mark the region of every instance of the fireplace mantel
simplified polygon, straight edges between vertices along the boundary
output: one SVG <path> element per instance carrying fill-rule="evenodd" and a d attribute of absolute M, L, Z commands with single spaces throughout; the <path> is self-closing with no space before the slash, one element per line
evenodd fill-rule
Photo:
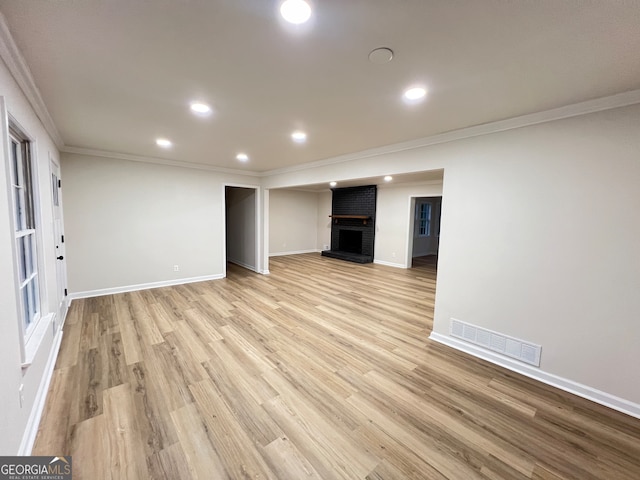
<path fill-rule="evenodd" d="M 355 219 L 362 220 L 364 225 L 366 225 L 369 219 L 370 221 L 371 217 L 372 216 L 366 215 L 330 215 L 328 216 L 334 219 L 334 223 L 338 223 L 339 218 L 340 219 Z"/>

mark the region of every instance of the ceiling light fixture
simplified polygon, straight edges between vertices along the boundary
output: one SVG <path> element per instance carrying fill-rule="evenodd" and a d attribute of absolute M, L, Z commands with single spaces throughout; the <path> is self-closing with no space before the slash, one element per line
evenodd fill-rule
<path fill-rule="evenodd" d="M 247 154 L 243 153 L 239 153 L 236 155 L 236 159 L 239 161 L 245 162 L 249 160 L 249 158 Z"/>
<path fill-rule="evenodd" d="M 165 138 L 157 138 L 156 140 L 156 144 L 161 147 L 164 148 L 168 148 L 172 147 L 173 143 L 169 140 Z"/>
<path fill-rule="evenodd" d="M 280 7 L 280 13 L 287 22 L 294 24 L 302 24 L 309 20 L 311 16 L 311 7 L 305 0 L 285 0 Z"/>
<path fill-rule="evenodd" d="M 384 177 L 384 181 L 387 182 L 388 182 L 392 181 L 393 177 L 388 175 Z"/>
<path fill-rule="evenodd" d="M 190 108 L 192 112 L 198 115 L 204 116 L 208 115 L 212 113 L 212 108 L 208 105 L 204 103 L 200 102 L 193 102 L 190 104 Z"/>
<path fill-rule="evenodd" d="M 292 140 L 297 143 L 303 143 L 305 142 L 307 138 L 307 134 L 305 132 L 299 131 L 294 131 L 291 135 Z"/>
<path fill-rule="evenodd" d="M 416 102 L 421 100 L 427 95 L 427 90 L 423 87 L 419 86 L 415 86 L 410 88 L 406 90 L 403 95 L 404 99 L 409 102 Z"/>
<path fill-rule="evenodd" d="M 337 184 L 337 182 L 335 181 L 331 181 L 330 184 L 331 187 L 335 187 Z"/>

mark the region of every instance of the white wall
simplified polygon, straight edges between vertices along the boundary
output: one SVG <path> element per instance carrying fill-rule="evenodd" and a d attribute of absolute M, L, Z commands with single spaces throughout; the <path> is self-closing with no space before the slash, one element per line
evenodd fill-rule
<path fill-rule="evenodd" d="M 257 270 L 256 255 L 256 208 L 257 190 L 252 188 L 226 187 L 226 260 L 253 270 Z"/>
<path fill-rule="evenodd" d="M 317 250 L 318 232 L 318 204 L 319 194 L 315 192 L 292 190 L 277 190 L 270 190 L 269 231 L 269 241 L 270 255 L 279 255 L 315 251 Z"/>
<path fill-rule="evenodd" d="M 375 245 L 374 256 L 374 262 L 405 268 L 410 267 L 411 252 L 409 248 L 410 223 L 414 213 L 412 206 L 411 199 L 416 197 L 433 196 L 438 196 L 442 194 L 442 183 L 436 182 L 422 185 L 398 186 L 381 185 L 378 189 L 377 196 Z"/>
<path fill-rule="evenodd" d="M 640 324 L 637 320 L 640 309 L 640 249 L 636 248 L 640 237 L 640 161 L 640 106 L 634 105 L 463 139 L 275 175 L 263 180 L 267 188 L 361 177 L 445 168 L 444 179 L 438 279 L 434 331 L 448 337 L 451 317 L 543 345 L 541 370 L 637 404 L 640 413 L 640 386 L 635 369 L 639 356 Z M 391 262 L 400 257 L 408 214 L 403 219 L 392 214 L 401 208 L 408 212 L 407 196 L 379 190 L 378 217 L 380 235 L 376 238 L 376 259 Z"/>
<path fill-rule="evenodd" d="M 185 168 L 64 153 L 62 163 L 66 206 L 65 211 L 69 288 L 73 294 L 162 282 L 174 282 L 186 279 L 222 276 L 224 272 L 223 183 L 248 180 L 243 177 Z M 174 272 L 174 265 L 179 265 L 179 272 Z"/>
<path fill-rule="evenodd" d="M 53 364 L 49 362 L 59 343 L 61 318 L 57 318 L 57 327 L 54 332 L 52 324 L 58 306 L 57 295 L 56 262 L 53 241 L 53 226 L 49 156 L 58 159 L 57 148 L 4 64 L 0 60 L 0 108 L 2 115 L 0 142 L 2 165 L 0 169 L 0 384 L 0 455 L 16 455 L 22 447 L 21 453 L 27 453 L 23 448 L 28 448 L 29 428 L 35 426 L 34 422 L 39 413 L 40 402 L 44 394 L 49 371 Z M 13 229 L 10 214 L 12 210 L 8 188 L 9 166 L 7 138 L 7 117 L 4 109 L 33 140 L 32 151 L 36 166 L 36 188 L 40 203 L 39 229 L 41 233 L 38 244 L 41 305 L 43 339 L 34 353 L 33 362 L 26 370 L 21 369 L 22 360 L 20 346 L 21 338 L 18 313 L 19 309 L 16 294 Z M 18 389 L 24 384 L 24 403 L 20 406 Z"/>

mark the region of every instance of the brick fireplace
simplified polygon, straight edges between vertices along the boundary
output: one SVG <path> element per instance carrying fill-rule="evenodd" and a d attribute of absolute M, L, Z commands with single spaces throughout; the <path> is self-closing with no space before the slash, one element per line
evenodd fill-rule
<path fill-rule="evenodd" d="M 322 251 L 321 255 L 359 263 L 369 263 L 373 261 L 374 251 L 375 221 L 377 188 L 375 185 L 358 187 L 340 188 L 333 189 L 332 202 L 331 250 Z"/>

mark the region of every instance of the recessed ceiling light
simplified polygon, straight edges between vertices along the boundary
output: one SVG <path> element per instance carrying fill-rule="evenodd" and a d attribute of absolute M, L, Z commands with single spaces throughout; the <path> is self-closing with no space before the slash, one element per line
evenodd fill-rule
<path fill-rule="evenodd" d="M 403 96 L 406 101 L 412 102 L 416 102 L 422 100 L 426 95 L 427 91 L 424 87 L 416 86 L 417 87 L 412 87 L 408 89 L 404 92 Z"/>
<path fill-rule="evenodd" d="M 295 143 L 303 143 L 305 142 L 307 138 L 307 134 L 305 132 L 299 131 L 294 131 L 291 135 L 291 137 Z"/>
<path fill-rule="evenodd" d="M 337 183 L 336 181 L 332 181 L 331 183 L 330 181 L 330 186 L 333 187 L 334 187 L 338 184 Z"/>
<path fill-rule="evenodd" d="M 285 0 L 280 7 L 280 13 L 285 20 L 293 24 L 301 24 L 309 20 L 311 13 L 311 7 L 305 0 Z"/>
<path fill-rule="evenodd" d="M 388 175 L 384 177 L 384 181 L 388 182 L 392 181 L 393 177 Z"/>
<path fill-rule="evenodd" d="M 243 153 L 240 153 L 236 155 L 236 159 L 240 161 L 244 162 L 248 161 L 249 158 L 247 154 Z"/>
<path fill-rule="evenodd" d="M 190 107 L 191 111 L 196 114 L 201 116 L 208 115 L 212 113 L 212 108 L 208 105 L 204 103 L 200 102 L 191 102 Z"/>
<path fill-rule="evenodd" d="M 171 141 L 165 138 L 157 138 L 156 140 L 156 144 L 161 147 L 164 148 L 169 148 L 173 145 Z"/>

